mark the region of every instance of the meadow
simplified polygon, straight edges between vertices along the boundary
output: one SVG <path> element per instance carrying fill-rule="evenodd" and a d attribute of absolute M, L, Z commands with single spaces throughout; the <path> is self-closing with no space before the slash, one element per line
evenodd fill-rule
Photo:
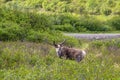
<path fill-rule="evenodd" d="M 115 32 L 120 33 L 120 0 L 0 0 L 0 80 L 120 80 L 120 39 L 102 40 L 87 40 L 81 39 L 79 40 L 72 37 L 67 37 L 63 35 L 64 32 L 71 33 L 105 33 L 110 32 L 108 33 Z M 54 47 L 52 45 L 52 41 L 60 42 L 65 39 L 67 39 L 65 46 L 74 47 L 80 49 L 85 49 L 87 53 L 86 57 L 79 63 L 74 60 L 67 60 L 58 58 L 55 51 Z"/>
<path fill-rule="evenodd" d="M 0 80 L 120 80 L 120 53 L 119 55 L 120 48 L 119 50 L 120 44 L 119 39 L 114 40 L 92 41 L 87 41 L 81 42 L 84 40 L 79 40 L 80 44 L 78 44 L 82 47 L 73 46 L 79 48 L 85 48 L 87 53 L 87 56 L 80 62 L 79 63 L 74 60 L 67 60 L 58 58 L 55 51 L 54 47 L 48 44 L 44 43 L 24 42 L 16 41 L 18 42 L 0 42 Z"/>

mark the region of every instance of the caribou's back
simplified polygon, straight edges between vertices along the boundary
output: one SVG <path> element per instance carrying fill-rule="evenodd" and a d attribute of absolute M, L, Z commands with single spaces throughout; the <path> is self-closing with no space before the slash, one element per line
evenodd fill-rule
<path fill-rule="evenodd" d="M 86 54 L 85 51 L 77 49 L 65 47 L 63 47 L 62 50 L 62 55 L 66 56 L 66 58 L 73 59 L 78 59 L 82 60 L 85 54 Z"/>

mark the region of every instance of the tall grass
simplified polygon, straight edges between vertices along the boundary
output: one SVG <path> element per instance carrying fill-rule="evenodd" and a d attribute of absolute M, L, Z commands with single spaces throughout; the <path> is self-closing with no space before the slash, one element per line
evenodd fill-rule
<path fill-rule="evenodd" d="M 93 42 L 87 41 L 83 43 L 90 45 L 87 48 L 87 56 L 79 63 L 73 60 L 70 60 L 60 59 L 56 56 L 55 49 L 50 45 L 42 43 L 38 43 L 22 42 L 0 42 L 0 80 L 119 80 L 120 78 L 120 55 L 115 53 L 120 50 L 117 45 L 113 45 L 117 47 L 118 48 L 113 47 L 117 50 L 114 53 L 114 49 L 110 49 L 109 51 L 108 47 L 110 47 L 112 43 L 104 45 L 102 43 L 106 42 L 109 43 L 106 41 L 95 41 Z"/>

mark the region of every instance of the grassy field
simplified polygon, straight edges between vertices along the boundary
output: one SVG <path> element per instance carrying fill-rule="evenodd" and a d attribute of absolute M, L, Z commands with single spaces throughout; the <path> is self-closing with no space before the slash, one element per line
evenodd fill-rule
<path fill-rule="evenodd" d="M 119 55 L 120 50 L 119 48 L 120 42 L 118 38 L 117 40 L 97 41 L 78 41 L 83 44 L 82 45 L 78 44 L 82 47 L 80 48 L 85 48 L 87 52 L 87 56 L 79 63 L 75 62 L 77 61 L 71 60 L 59 59 L 56 55 L 54 47 L 50 45 L 43 43 L 18 42 L 0 42 L 0 80 L 120 80 L 120 53 Z"/>
<path fill-rule="evenodd" d="M 84 0 L 28 0 L 0 0 L 0 80 L 120 80 L 120 39 L 92 41 L 82 40 L 77 40 L 73 38 L 67 37 L 62 34 L 63 32 L 70 33 L 112 33 L 110 32 L 119 33 L 120 31 L 120 1 L 118 0 Z M 74 60 L 59 59 L 56 54 L 54 47 L 49 44 L 44 42 L 48 42 L 52 43 L 55 39 L 56 43 L 64 39 L 67 39 L 66 46 L 73 47 L 85 49 L 88 55 L 79 63 Z"/>

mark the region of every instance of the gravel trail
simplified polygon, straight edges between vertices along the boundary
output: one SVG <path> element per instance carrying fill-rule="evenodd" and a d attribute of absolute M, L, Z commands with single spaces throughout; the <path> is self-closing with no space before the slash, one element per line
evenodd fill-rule
<path fill-rule="evenodd" d="M 101 39 L 107 39 L 120 38 L 120 34 L 118 33 L 106 33 L 92 34 L 87 34 L 73 33 L 64 33 L 64 35 L 68 36 L 72 36 L 79 39 L 93 39 L 91 40 L 98 39 L 98 40 Z"/>

